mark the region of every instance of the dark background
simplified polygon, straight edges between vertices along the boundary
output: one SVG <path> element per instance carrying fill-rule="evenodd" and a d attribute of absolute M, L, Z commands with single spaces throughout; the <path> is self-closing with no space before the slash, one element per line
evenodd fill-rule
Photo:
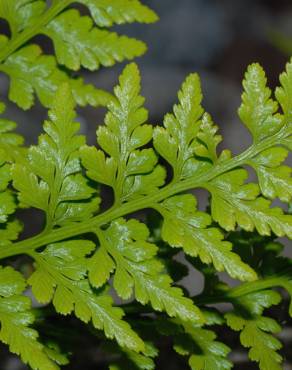
<path fill-rule="evenodd" d="M 270 87 L 277 86 L 279 73 L 283 70 L 291 52 L 280 45 L 280 35 L 291 38 L 291 51 L 292 47 L 292 0 L 147 0 L 143 1 L 158 12 L 161 20 L 153 25 L 132 25 L 115 27 L 118 32 L 125 33 L 145 40 L 149 47 L 147 54 L 136 60 L 141 70 L 143 85 L 143 93 L 146 98 L 146 105 L 150 112 L 150 122 L 156 124 L 161 122 L 165 113 L 169 111 L 176 100 L 177 91 L 187 74 L 191 72 L 198 72 L 202 80 L 204 99 L 204 106 L 220 127 L 224 138 L 223 146 L 229 148 L 235 153 L 242 151 L 250 142 L 250 136 L 238 120 L 236 111 L 240 103 L 241 83 L 247 65 L 257 60 L 266 70 Z M 72 362 L 66 369 L 81 369 L 90 370 L 103 368 L 100 362 L 101 358 L 97 344 L 84 328 L 73 321 L 80 335 L 76 345 L 79 349 Z M 24 113 L 9 102 L 7 115 L 14 118 L 19 123 L 19 131 L 25 135 L 28 143 L 34 143 L 41 128 L 40 124 L 46 115 L 46 111 L 37 104 L 34 108 Z M 88 141 L 94 144 L 96 125 L 103 122 L 104 109 L 85 108 L 79 110 L 79 118 L 82 123 L 82 129 L 88 136 Z M 117 83 L 117 77 L 123 66 L 121 64 L 109 69 L 103 69 L 95 73 L 83 72 L 84 78 L 98 86 L 109 90 Z M 157 365 L 157 370 L 184 370 L 183 362 L 171 358 L 168 353 L 168 342 L 160 343 L 166 354 Z M 5 347 L 0 345 L 0 370 L 16 370 L 25 369 L 14 356 L 9 355 Z M 257 369 L 253 365 L 245 363 L 246 357 L 243 352 L 235 351 L 231 358 L 239 363 L 235 369 Z M 200 274 L 190 276 L 183 282 L 194 293 L 199 291 L 202 283 Z M 31 233 L 40 227 L 39 215 L 31 215 L 27 233 Z M 292 328 L 286 327 L 281 336 L 287 349 L 291 346 Z M 8 78 L 0 75 L 0 91 L 3 99 L 7 96 Z M 236 337 L 231 337 L 225 333 L 221 333 L 231 345 L 237 343 Z M 292 369 L 292 360 L 287 360 L 285 370 Z M 50 49 L 51 45 L 46 40 L 46 48 Z M 202 195 L 200 205 L 204 206 L 204 199 Z M 69 318 L 68 325 L 72 324 Z"/>

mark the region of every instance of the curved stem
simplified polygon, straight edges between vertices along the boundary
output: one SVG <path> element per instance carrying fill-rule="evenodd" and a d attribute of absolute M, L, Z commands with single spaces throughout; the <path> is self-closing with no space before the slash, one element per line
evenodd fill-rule
<path fill-rule="evenodd" d="M 71 0 L 63 0 L 54 3 L 51 7 L 47 9 L 47 11 L 42 14 L 36 23 L 29 27 L 24 30 L 15 37 L 10 40 L 2 50 L 0 53 L 0 62 L 2 62 L 6 59 L 14 52 L 32 38 L 38 34 L 39 34 L 41 29 L 45 26 L 69 5 L 74 1 Z"/>
<path fill-rule="evenodd" d="M 66 226 L 54 230 L 49 233 L 42 233 L 36 236 L 15 243 L 11 246 L 0 250 L 0 259 L 26 253 L 51 243 L 61 241 L 75 236 L 84 234 L 89 232 L 93 232 L 102 225 L 106 224 L 115 219 L 146 208 L 153 208 L 154 205 L 176 194 L 196 188 L 201 187 L 205 183 L 210 181 L 216 177 L 237 167 L 245 164 L 251 158 L 270 147 L 278 144 L 283 135 L 283 131 L 279 131 L 278 133 L 264 140 L 257 144 L 252 146 L 239 155 L 223 162 L 219 163 L 206 172 L 199 175 L 199 176 L 186 179 L 178 183 L 171 183 L 158 191 L 149 195 L 138 198 L 123 204 L 119 207 L 113 207 L 106 211 L 90 219 L 79 223 Z"/>
<path fill-rule="evenodd" d="M 218 303 L 231 302 L 238 298 L 261 290 L 278 287 L 282 287 L 285 288 L 285 277 L 287 283 L 289 280 L 289 275 L 291 278 L 292 269 L 292 265 L 291 267 L 277 275 L 260 279 L 256 281 L 250 282 L 246 282 L 227 291 L 217 295 L 196 297 L 194 301 L 196 305 L 216 304 Z"/>

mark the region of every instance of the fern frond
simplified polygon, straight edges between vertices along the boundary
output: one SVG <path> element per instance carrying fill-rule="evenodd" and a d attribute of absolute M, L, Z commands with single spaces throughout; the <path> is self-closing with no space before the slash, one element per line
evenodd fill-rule
<path fill-rule="evenodd" d="M 92 71 L 98 69 L 100 65 L 105 66 L 111 66 L 126 59 L 130 60 L 143 54 L 146 50 L 145 44 L 141 41 L 122 36 L 94 26 L 93 21 L 90 16 L 81 16 L 76 9 L 66 9 L 76 1 L 70 0 L 54 1 L 49 5 L 45 0 L 0 0 L 0 18 L 7 20 L 11 33 L 11 38 L 0 34 L 0 71 L 10 76 L 10 84 L 9 99 L 24 109 L 29 109 L 34 103 L 34 93 L 37 95 L 42 105 L 49 108 L 53 96 L 61 84 L 65 82 L 69 83 L 76 103 L 82 106 L 89 104 L 95 106 L 101 105 L 106 106 L 112 98 L 110 94 L 91 85 L 84 84 L 81 78 L 72 78 L 69 70 L 79 71 L 82 66 Z M 156 14 L 137 0 L 117 1 L 113 3 L 108 1 L 82 0 L 78 1 L 88 7 L 95 22 L 101 27 L 108 27 L 116 23 L 122 23 L 135 21 L 149 23 L 157 20 Z M 56 58 L 52 55 L 43 55 L 40 47 L 30 43 L 31 39 L 38 34 L 44 34 L 52 39 L 55 50 Z M 67 66 L 68 70 L 64 69 L 61 65 Z"/>

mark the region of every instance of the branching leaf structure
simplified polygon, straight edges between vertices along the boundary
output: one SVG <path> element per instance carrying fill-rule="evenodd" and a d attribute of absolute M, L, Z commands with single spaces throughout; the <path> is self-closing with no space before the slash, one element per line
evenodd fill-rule
<path fill-rule="evenodd" d="M 42 103 L 50 109 L 37 144 L 24 149 L 22 139 L 12 131 L 16 125 L 3 117 L 0 122 L 0 339 L 34 370 L 53 370 L 66 363 L 66 356 L 45 345 L 47 334 L 37 335 L 39 320 L 35 320 L 29 295 L 51 312 L 65 316 L 71 315 L 89 325 L 91 332 L 108 350 L 117 354 L 106 362 L 110 369 L 155 369 L 156 344 L 163 336 L 172 337 L 174 350 L 185 359 L 192 370 L 231 369 L 233 364 L 228 357 L 230 349 L 213 326 L 227 327 L 239 333 L 241 343 L 261 370 L 280 369 L 283 358 L 278 351 L 282 345 L 275 336 L 281 329 L 280 325 L 263 310 L 278 304 L 283 297 L 274 289 L 280 286 L 292 295 L 292 275 L 291 260 L 282 257 L 277 237 L 292 237 L 292 217 L 285 207 L 271 205 L 274 200 L 290 204 L 292 192 L 291 169 L 286 161 L 292 143 L 292 62 L 288 63 L 274 97 L 268 87 L 263 69 L 257 64 L 250 65 L 246 74 L 239 116 L 253 136 L 253 144 L 240 154 L 234 157 L 229 150 L 218 151 L 218 144 L 223 140 L 210 115 L 203 109 L 200 79 L 195 73 L 187 77 L 178 94 L 178 102 L 165 117 L 163 125 L 154 127 L 148 123 L 148 115 L 141 92 L 141 79 L 138 67 L 133 63 L 126 66 L 112 95 L 97 91 L 68 75 L 67 70 L 60 70 L 58 63 L 65 65 L 67 69 L 78 70 L 81 66 L 93 70 L 141 54 L 143 47 L 138 41 L 121 37 L 99 28 L 136 20 L 147 23 L 156 20 L 155 14 L 138 1 L 83 0 L 79 2 L 88 7 L 94 21 L 68 6 L 74 1 L 53 1 L 48 9 L 41 1 L 0 1 L 0 15 L 9 21 L 13 38 L 3 40 L 2 70 L 11 76 L 10 98 L 24 108 L 32 106 L 35 92 Z M 97 128 L 97 147 L 86 145 L 86 138 L 79 134 L 79 124 L 75 122 L 75 106 L 92 100 L 92 94 L 106 103 L 108 109 L 104 124 Z M 198 296 L 193 297 L 179 285 L 180 273 L 173 274 L 171 267 L 175 249 L 190 262 L 189 267 L 198 269 L 205 278 L 204 291 Z M 19 235 L 22 226 L 15 211 L 20 208 L 36 209 L 44 215 L 44 224 L 40 233 L 27 238 Z M 21 45 L 37 33 L 44 33 L 54 41 L 57 57 L 43 55 L 40 48 L 33 44 Z M 210 193 L 210 209 L 202 211 L 192 190 L 203 187 Z M 14 258 L 25 254 L 34 262 L 30 271 L 15 271 Z M 208 304 L 228 302 L 233 307 L 223 314 L 210 309 Z M 233 288 L 220 281 L 220 271 L 226 272 L 239 283 Z M 113 204 L 107 209 L 102 201 L 105 187 L 113 191 Z M 135 213 L 142 210 L 158 221 L 157 227 Z M 249 180 L 249 166 L 255 170 L 258 180 L 253 183 Z M 18 21 L 14 20 L 13 12 L 19 12 Z M 112 290 L 120 300 L 113 301 Z"/>
<path fill-rule="evenodd" d="M 277 333 L 282 330 L 276 320 L 268 317 L 262 316 L 263 309 L 279 303 L 281 299 L 277 292 L 268 290 L 268 291 L 263 290 L 259 292 L 249 294 L 239 298 L 234 302 L 235 310 L 226 314 L 227 323 L 233 330 L 240 331 L 240 341 L 244 347 L 250 348 L 249 355 L 250 359 L 258 362 L 261 369 L 281 369 L 282 357 L 276 351 L 280 349 L 282 346 L 278 339 L 272 336 L 271 333 Z"/>
<path fill-rule="evenodd" d="M 50 370 L 59 369 L 58 365 L 48 356 L 43 345 L 38 340 L 38 335 L 36 331 L 30 327 L 34 320 L 33 314 L 30 310 L 31 303 L 29 298 L 21 294 L 26 286 L 25 281 L 21 274 L 10 267 L 2 268 L 1 266 L 0 273 L 0 324 L 1 322 L 0 337 L 1 341 L 9 345 L 11 352 L 20 355 L 24 363 L 28 363 L 33 369 L 46 369 Z"/>
<path fill-rule="evenodd" d="M 0 17 L 8 22 L 11 37 L 0 34 L 0 71 L 8 75 L 10 79 L 9 99 L 25 110 L 33 107 L 35 94 L 45 107 L 50 107 L 53 96 L 62 83 L 67 82 L 70 86 L 75 102 L 82 106 L 89 104 L 95 106 L 101 105 L 106 106 L 111 99 L 111 94 L 83 82 L 82 78 L 73 76 L 72 71 L 78 71 L 82 67 L 92 71 L 97 69 L 101 66 L 110 66 L 125 59 L 129 60 L 144 53 L 146 49 L 145 44 L 141 41 L 118 35 L 105 29 L 115 24 L 135 22 L 148 23 L 155 22 L 158 18 L 154 11 L 142 4 L 138 0 L 116 1 L 64 0 L 52 1 L 50 6 L 46 0 L 0 0 Z M 44 35 L 53 40 L 55 55 L 45 55 L 39 45 L 30 42 L 33 37 L 40 34 Z M 90 16 L 81 16 L 79 10 L 69 7 L 78 2 L 89 8 Z"/>

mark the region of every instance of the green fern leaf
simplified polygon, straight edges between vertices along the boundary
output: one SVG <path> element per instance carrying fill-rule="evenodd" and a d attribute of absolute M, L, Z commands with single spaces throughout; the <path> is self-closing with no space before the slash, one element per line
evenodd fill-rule
<path fill-rule="evenodd" d="M 144 53 L 147 48 L 143 42 L 100 29 L 94 26 L 90 17 L 86 16 L 81 17 L 76 9 L 65 10 L 75 1 L 71 0 L 60 1 L 56 0 L 48 4 L 43 0 L 0 0 L 0 17 L 8 21 L 11 33 L 11 38 L 0 34 L 1 57 L 0 71 L 7 73 L 11 80 L 9 98 L 23 109 L 28 109 L 34 104 L 34 92 L 45 107 L 49 107 L 53 96 L 59 85 L 65 82 L 70 83 L 75 101 L 82 106 L 89 104 L 94 106 L 101 105 L 107 105 L 112 98 L 110 94 L 102 90 L 96 89 L 91 85 L 85 85 L 80 78 L 70 78 L 66 71 L 58 66 L 54 56 L 44 56 L 38 46 L 29 43 L 30 39 L 39 34 L 45 34 L 52 38 L 55 48 L 57 62 L 77 71 L 82 66 L 95 71 L 100 65 L 110 66 L 119 61 L 126 59 L 131 59 Z M 100 27 L 109 26 L 115 23 L 122 23 L 135 21 L 149 23 L 157 20 L 156 14 L 137 0 L 117 1 L 113 3 L 106 0 L 99 1 L 93 0 L 80 0 L 79 2 L 88 7 L 91 15 Z"/>
<path fill-rule="evenodd" d="M 110 296 L 106 295 L 98 295 L 93 292 L 85 276 L 87 272 L 87 261 L 85 258 L 96 246 L 91 242 L 83 240 L 80 246 L 80 241 L 76 240 L 62 243 L 49 245 L 44 252 L 38 253 L 33 253 L 32 256 L 37 262 L 36 270 L 31 276 L 27 282 L 32 285 L 32 290 L 37 300 L 42 303 L 47 303 L 52 301 L 57 312 L 64 315 L 74 312 L 77 317 L 87 324 L 91 319 L 95 328 L 104 330 L 106 336 L 111 339 L 115 338 L 120 345 L 135 351 L 141 351 L 145 347 L 142 341 L 126 322 L 122 320 L 123 312 L 121 309 L 112 307 L 112 300 Z"/>
<path fill-rule="evenodd" d="M 42 210 L 46 213 L 47 229 L 56 225 L 77 221 L 85 216 L 89 217 L 92 213 L 98 209 L 99 198 L 95 197 L 91 202 L 90 198 L 95 191 L 87 185 L 87 180 L 82 176 L 78 155 L 78 149 L 84 142 L 84 137 L 76 134 L 79 129 L 79 124 L 73 122 L 75 117 L 74 104 L 68 85 L 64 85 L 58 92 L 54 101 L 52 109 L 49 114 L 51 121 L 45 122 L 44 129 L 46 133 L 40 136 L 38 146 L 33 146 L 29 149 L 27 165 L 15 164 L 13 171 L 13 185 L 19 191 L 18 196 L 19 200 L 23 206 L 31 206 Z"/>
<path fill-rule="evenodd" d="M 58 62 L 73 70 L 79 70 L 81 66 L 90 70 L 94 70 L 98 69 L 100 65 L 107 66 L 111 66 L 117 61 L 121 62 L 125 59 L 132 59 L 143 54 L 146 50 L 146 46 L 143 42 L 123 36 L 119 37 L 116 33 L 109 32 L 105 30 L 101 30 L 93 26 L 91 18 L 84 16 L 81 17 L 77 10 L 71 9 L 61 14 L 49 23 L 43 31 L 47 35 L 52 38 L 54 44 L 56 55 Z"/>
<path fill-rule="evenodd" d="M 0 65 L 0 70 L 4 72 L 10 76 L 10 82 L 9 99 L 14 102 L 23 109 L 28 109 L 34 104 L 34 94 L 36 94 L 42 104 L 46 107 L 50 107 L 54 96 L 61 83 L 69 83 L 75 101 L 80 105 L 90 104 L 96 106 L 100 104 L 105 105 L 110 99 L 110 94 L 103 91 L 95 89 L 92 85 L 84 85 L 81 79 L 72 79 L 64 72 L 57 68 L 56 59 L 52 56 L 42 55 L 41 49 L 36 45 L 29 45 L 19 50 L 8 57 L 4 63 Z"/>
<path fill-rule="evenodd" d="M 277 333 L 282 329 L 275 320 L 264 316 L 262 316 L 263 310 L 279 303 L 281 299 L 278 293 L 274 291 L 264 290 L 241 297 L 233 301 L 236 310 L 225 315 L 229 327 L 236 331 L 241 331 L 240 340 L 244 347 L 250 348 L 249 353 L 250 359 L 259 363 L 259 368 L 262 370 L 278 370 L 282 369 L 281 363 L 282 359 L 281 355 L 277 352 L 282 346 L 278 339 L 277 339 L 271 334 Z"/>
<path fill-rule="evenodd" d="M 212 262 L 217 271 L 225 270 L 233 277 L 242 280 L 255 280 L 257 277 L 255 272 L 247 265 L 242 262 L 239 256 L 231 251 L 232 245 L 228 242 L 222 240 L 223 236 L 219 230 L 213 227 L 208 227 L 211 223 L 211 217 L 207 214 L 196 210 L 196 200 L 193 195 L 187 194 L 169 198 L 160 205 L 156 207 L 165 219 L 162 228 L 162 238 L 173 247 L 180 247 L 184 249 L 185 253 L 193 257 L 198 256 L 204 263 L 208 263 Z"/>
<path fill-rule="evenodd" d="M 271 99 L 271 91 L 266 85 L 267 80 L 266 79 L 265 73 L 260 65 L 256 64 L 253 64 L 248 67 L 243 84 L 245 92 L 243 93 L 242 98 L 243 102 L 239 110 L 239 115 L 243 123 L 245 124 L 252 134 L 255 142 L 259 141 L 264 138 L 274 134 L 282 128 L 284 122 L 279 114 L 275 114 L 278 108 L 278 103 Z"/>
<path fill-rule="evenodd" d="M 211 205 L 213 219 L 219 223 L 225 230 L 234 230 L 237 224 L 247 231 L 252 231 L 256 228 L 261 235 L 270 235 L 271 231 L 278 236 L 282 236 L 286 235 L 291 238 L 292 236 L 292 216 L 283 214 L 282 209 L 276 207 L 270 208 L 270 201 L 259 196 L 259 189 L 257 184 L 244 184 L 248 176 L 247 171 L 240 169 L 236 169 L 216 178 L 208 184 L 206 184 L 207 189 L 211 192 L 212 196 Z"/>
<path fill-rule="evenodd" d="M 9 346 L 10 351 L 21 356 L 22 361 L 28 364 L 32 369 L 36 370 L 40 369 L 45 370 L 55 370 L 59 369 L 56 363 L 47 356 L 44 346 L 37 341 L 38 337 L 38 333 L 29 326 L 34 322 L 34 317 L 30 310 L 31 303 L 28 297 L 21 295 L 26 286 L 23 277 L 17 272 L 10 267 L 0 268 L 0 340 Z"/>
<path fill-rule="evenodd" d="M 21 224 L 15 220 L 10 220 L 7 222 L 10 216 L 14 213 L 17 206 L 15 197 L 11 190 L 8 188 L 9 184 L 12 179 L 11 170 L 11 162 L 20 159 L 23 153 L 19 146 L 24 142 L 21 136 L 10 131 L 16 127 L 16 124 L 8 119 L 0 118 L 0 222 L 1 226 L 0 231 L 0 247 L 7 247 L 14 240 L 16 240 L 22 228 Z M 2 111 L 4 111 L 5 107 L 3 104 Z"/>
<path fill-rule="evenodd" d="M 195 153 L 197 156 L 210 159 L 212 163 L 216 163 L 218 159 L 217 156 L 217 146 L 222 140 L 221 135 L 217 135 L 218 127 L 214 124 L 210 115 L 205 113 L 202 118 L 202 122 L 200 126 L 200 129 L 197 135 L 197 139 L 198 143 L 195 149 Z"/>
<path fill-rule="evenodd" d="M 180 354 L 185 355 L 189 355 L 189 364 L 192 370 L 211 370 L 216 369 L 220 370 L 231 369 L 233 365 L 226 357 L 230 351 L 228 347 L 222 343 L 215 341 L 216 335 L 213 331 L 194 327 L 184 324 L 184 331 L 186 333 L 175 337 L 174 349 Z"/>
<path fill-rule="evenodd" d="M 143 224 L 133 219 L 128 221 L 121 219 L 113 222 L 107 230 L 102 233 L 101 229 L 98 233 L 101 245 L 89 263 L 89 279 L 93 285 L 99 287 L 105 283 L 109 278 L 112 272 L 115 270 L 113 285 L 119 296 L 124 299 L 130 298 L 134 290 L 135 298 L 144 305 L 150 302 L 154 309 L 160 311 L 164 310 L 172 317 L 179 317 L 183 320 L 195 322 L 202 321 L 203 317 L 199 310 L 194 306 L 190 300 L 182 296 L 182 292 L 179 288 L 171 287 L 172 282 L 169 276 L 162 273 L 163 266 L 159 260 L 155 258 L 157 251 L 157 247 L 151 244 L 146 241 L 149 235 L 147 227 Z"/>
<path fill-rule="evenodd" d="M 164 336 L 171 337 L 173 338 L 173 349 L 180 355 L 188 358 L 188 362 L 191 369 L 202 370 L 212 370 L 214 369 L 223 370 L 232 368 L 232 364 L 227 358 L 230 348 L 216 340 L 216 334 L 211 330 L 199 327 L 190 323 L 184 323 L 177 319 L 171 319 L 160 318 L 155 325 L 157 331 Z M 203 311 L 206 321 L 206 325 L 222 325 L 225 321 L 217 311 L 208 309 L 209 310 L 204 309 Z"/>
<path fill-rule="evenodd" d="M 153 134 L 154 146 L 158 152 L 173 168 L 173 181 L 192 176 L 194 173 L 199 174 L 199 172 L 207 169 L 210 165 L 208 162 L 198 161 L 194 158 L 198 144 L 196 139 L 200 129 L 202 121 L 203 109 L 201 105 L 202 96 L 200 80 L 197 74 L 191 74 L 183 84 L 181 89 L 178 94 L 179 104 L 174 106 L 173 110 L 174 114 L 166 114 L 164 121 L 164 127 L 156 127 Z"/>
<path fill-rule="evenodd" d="M 0 150 L 0 223 L 2 223 L 6 222 L 9 215 L 13 213 L 16 207 L 16 204 L 12 193 L 8 190 L 7 189 L 8 184 L 11 179 L 10 169 L 10 165 L 6 162 L 6 158 L 4 150 Z"/>
<path fill-rule="evenodd" d="M 101 183 L 109 185 L 114 189 L 116 203 L 124 202 L 138 196 L 153 193 L 164 184 L 165 175 L 165 171 L 160 165 L 156 166 L 157 159 L 153 149 L 138 149 L 146 144 L 151 140 L 152 134 L 152 126 L 144 124 L 148 117 L 148 112 L 142 106 L 145 100 L 139 95 L 140 89 L 140 77 L 138 69 L 135 64 L 130 64 L 124 70 L 119 80 L 120 85 L 115 88 L 116 101 L 109 104 L 109 111 L 106 116 L 105 125 L 100 127 L 97 132 L 97 139 L 99 146 L 110 156 L 106 158 L 102 151 L 86 147 L 81 148 L 81 154 L 82 162 L 87 171 L 87 175 L 92 179 Z"/>
<path fill-rule="evenodd" d="M 290 63 L 287 63 L 286 67 L 286 71 L 281 74 L 280 77 L 281 87 L 276 88 L 276 97 L 281 106 L 282 109 L 284 114 L 285 120 L 288 124 L 291 120 L 292 114 L 292 80 L 292 60 L 291 58 Z M 290 133 L 291 131 L 291 125 L 290 127 Z"/>
<path fill-rule="evenodd" d="M 0 18 L 3 18 L 7 20 L 9 24 L 12 36 L 14 36 L 20 32 L 24 29 L 33 25 L 41 15 L 44 11 L 46 7 L 46 2 L 42 0 L 0 0 Z"/>
<path fill-rule="evenodd" d="M 250 161 L 251 166 L 255 168 L 258 176 L 259 184 L 262 194 L 266 197 L 270 199 L 274 199 L 278 197 L 282 201 L 287 203 L 291 200 L 292 194 L 292 180 L 291 173 L 292 171 L 290 167 L 286 165 L 280 165 L 285 161 L 288 156 L 289 152 L 285 148 L 281 147 L 275 147 L 262 152 L 256 157 Z"/>
<path fill-rule="evenodd" d="M 156 22 L 158 18 L 154 11 L 137 0 L 117 0 L 113 1 L 107 0 L 78 0 L 79 3 L 86 5 L 89 9 L 93 18 L 97 25 L 104 27 L 108 27 L 113 25 L 113 23 L 119 24 L 128 23 L 136 21 L 140 23 L 151 23 Z"/>
<path fill-rule="evenodd" d="M 5 154 L 3 153 L 7 161 L 12 162 L 16 160 L 19 161 L 24 154 L 25 150 L 24 148 L 20 148 L 24 141 L 22 136 L 13 132 L 16 127 L 16 123 L 8 119 L 0 117 L 0 150 L 5 152 Z M 7 171 L 7 175 L 10 173 Z M 3 107 L 4 112 L 5 107 Z"/>

